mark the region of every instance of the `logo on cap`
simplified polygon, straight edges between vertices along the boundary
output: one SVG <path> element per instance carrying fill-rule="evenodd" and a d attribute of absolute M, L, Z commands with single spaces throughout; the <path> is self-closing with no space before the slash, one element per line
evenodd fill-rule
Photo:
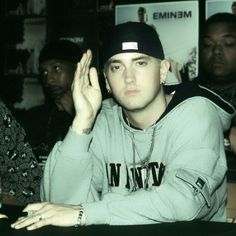
<path fill-rule="evenodd" d="M 138 43 L 136 42 L 123 42 L 122 45 L 122 50 L 138 50 Z"/>

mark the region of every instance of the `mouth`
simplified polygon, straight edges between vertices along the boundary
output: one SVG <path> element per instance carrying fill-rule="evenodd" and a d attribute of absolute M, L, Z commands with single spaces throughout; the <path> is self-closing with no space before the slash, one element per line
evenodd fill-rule
<path fill-rule="evenodd" d="M 216 61 L 211 64 L 213 65 L 217 65 L 215 66 L 220 65 L 224 65 L 224 63 L 222 62 L 218 62 Z"/>
<path fill-rule="evenodd" d="M 213 66 L 221 66 L 225 64 L 223 59 L 221 58 L 213 58 L 212 62 L 211 62 Z"/>
<path fill-rule="evenodd" d="M 64 93 L 63 92 L 64 90 L 62 88 L 58 87 L 48 87 L 47 90 L 50 95 L 51 93 L 52 98 L 53 97 L 57 96 Z"/>
<path fill-rule="evenodd" d="M 140 94 L 140 91 L 136 89 L 129 89 L 125 91 L 125 95 L 128 96 L 136 96 L 139 92 Z"/>

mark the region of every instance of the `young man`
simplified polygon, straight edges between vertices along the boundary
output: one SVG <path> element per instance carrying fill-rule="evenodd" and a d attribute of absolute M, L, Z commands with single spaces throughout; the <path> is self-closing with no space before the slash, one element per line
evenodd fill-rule
<path fill-rule="evenodd" d="M 17 117 L 24 127 L 26 131 L 29 141 L 38 160 L 42 165 L 53 147 L 57 141 L 62 140 L 68 131 L 68 129 L 72 122 L 74 115 L 74 107 L 71 89 L 77 62 L 82 58 L 82 50 L 77 44 L 67 40 L 62 40 L 58 39 L 47 43 L 42 50 L 39 57 L 39 65 L 40 77 L 45 94 L 46 101 L 45 104 L 34 107 L 24 112 L 19 117 L 19 112 Z"/>
<path fill-rule="evenodd" d="M 200 76 L 196 81 L 202 85 L 209 88 L 218 94 L 236 108 L 236 16 L 229 13 L 217 13 L 206 20 L 201 36 L 200 59 Z M 228 179 L 236 178 L 235 172 L 236 142 L 236 116 L 234 116 L 229 130 L 225 134 L 225 145 L 227 153 L 227 158 L 229 166 Z M 232 167 L 234 171 L 231 171 Z"/>
<path fill-rule="evenodd" d="M 101 224 L 119 225 L 140 224 L 150 224 L 162 222 L 187 221 L 195 219 L 217 221 L 225 221 L 226 183 L 225 179 L 226 165 L 223 141 L 223 129 L 227 128 L 233 112 L 233 108 L 219 97 L 205 89 L 201 89 L 193 84 L 182 85 L 170 94 L 165 93 L 163 85 L 169 68 L 169 62 L 165 60 L 162 45 L 155 30 L 146 24 L 129 22 L 115 26 L 106 36 L 102 51 L 105 76 L 108 90 L 112 92 L 114 99 L 105 100 L 101 108 L 102 99 L 96 68 L 90 68 L 92 57 L 90 49 L 85 53 L 78 65 L 73 84 L 73 95 L 76 113 L 72 126 L 63 142 L 57 143 L 50 155 L 45 169 L 42 187 L 42 200 L 54 202 L 29 205 L 24 211 L 31 212 L 29 216 L 19 220 L 11 226 L 16 229 L 26 227 L 30 230 L 50 224 L 63 226 Z"/>

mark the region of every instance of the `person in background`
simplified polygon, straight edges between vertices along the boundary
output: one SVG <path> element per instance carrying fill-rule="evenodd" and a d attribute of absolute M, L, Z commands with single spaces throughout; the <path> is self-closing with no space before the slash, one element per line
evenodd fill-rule
<path fill-rule="evenodd" d="M 2 196 L 1 200 L 3 204 L 14 205 L 19 205 L 24 206 L 29 203 L 36 202 L 40 201 L 40 183 L 42 174 L 42 170 L 39 165 L 32 151 L 32 148 L 26 140 L 26 134 L 24 130 L 13 116 L 11 112 L 0 99 L 0 172 Z"/>
<path fill-rule="evenodd" d="M 231 8 L 232 14 L 236 15 L 236 1 L 232 2 Z"/>
<path fill-rule="evenodd" d="M 236 15 L 228 13 L 217 13 L 208 18 L 204 24 L 201 34 L 200 57 L 200 75 L 195 81 L 204 86 L 210 89 L 218 94 L 236 108 Z M 235 170 L 232 172 L 228 172 L 233 174 L 236 180 L 235 168 L 236 164 L 234 159 L 236 156 L 236 116 L 233 116 L 230 129 L 225 132 L 225 137 L 224 141 L 229 168 Z"/>
<path fill-rule="evenodd" d="M 148 18 L 146 10 L 144 7 L 139 7 L 137 12 L 138 14 L 138 21 L 144 23 L 146 23 L 148 20 Z"/>
<path fill-rule="evenodd" d="M 41 192 L 42 203 L 30 204 L 23 210 L 30 213 L 27 217 L 21 218 L 11 226 L 16 229 L 26 227 L 31 230 L 47 225 L 72 226 L 99 224 L 122 225 L 153 224 L 163 222 L 190 221 L 195 219 L 209 221 L 226 221 L 226 162 L 223 141 L 223 130 L 228 128 L 231 118 L 235 111 L 232 106 L 210 91 L 190 82 L 180 84 L 169 94 L 165 92 L 165 82 L 169 68 L 169 62 L 165 58 L 162 45 L 156 31 L 149 25 L 138 22 L 128 22 L 117 25 L 106 34 L 101 51 L 107 89 L 112 93 L 113 97 L 103 101 L 97 71 L 94 67 L 90 68 L 92 57 L 92 53 L 89 49 L 78 64 L 72 88 L 76 114 L 69 131 L 64 140 L 56 144 L 49 157 L 45 166 Z"/>
<path fill-rule="evenodd" d="M 29 141 L 33 148 L 34 152 L 42 166 L 43 166 L 46 159 L 49 153 L 56 142 L 63 139 L 74 117 L 74 107 L 71 90 L 71 85 L 73 80 L 77 62 L 82 58 L 82 49 L 75 43 L 68 40 L 58 39 L 47 43 L 42 50 L 39 57 L 39 66 L 40 78 L 45 94 L 46 101 L 45 104 L 34 107 L 29 110 L 19 113 L 17 117 L 26 131 Z"/>

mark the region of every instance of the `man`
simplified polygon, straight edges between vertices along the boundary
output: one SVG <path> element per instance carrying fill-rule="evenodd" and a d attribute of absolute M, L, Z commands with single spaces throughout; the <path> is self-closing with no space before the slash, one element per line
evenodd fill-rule
<path fill-rule="evenodd" d="M 199 77 L 196 81 L 214 91 L 236 108 L 236 16 L 229 13 L 217 13 L 206 20 L 201 36 L 200 59 L 200 71 L 201 73 Z M 227 153 L 227 158 L 229 166 L 228 179 L 235 178 L 235 162 L 234 160 L 236 152 L 236 116 L 234 116 L 232 120 L 231 127 L 225 134 L 225 146 Z M 234 171 L 230 171 L 233 167 Z"/>
<path fill-rule="evenodd" d="M 40 77 L 45 93 L 46 100 L 45 104 L 33 108 L 23 113 L 24 116 L 18 114 L 18 120 L 20 120 L 26 131 L 31 145 L 33 146 L 33 150 L 42 165 L 47 157 L 50 151 L 56 142 L 63 139 L 74 117 L 74 107 L 71 89 L 71 85 L 73 81 L 76 64 L 82 57 L 82 50 L 77 44 L 67 40 L 55 40 L 46 44 L 42 50 L 39 57 L 39 65 Z"/>
<path fill-rule="evenodd" d="M 135 22 L 129 22 L 115 26 L 106 36 L 102 50 L 102 59 L 107 88 L 112 92 L 114 99 L 104 101 L 101 109 L 102 98 L 96 68 L 90 68 L 92 57 L 90 49 L 85 53 L 78 65 L 73 84 L 73 95 L 76 113 L 71 128 L 63 142 L 59 142 L 54 148 L 49 158 L 45 169 L 42 190 L 42 200 L 55 203 L 40 203 L 27 206 L 24 210 L 30 212 L 29 216 L 20 219 L 11 226 L 17 229 L 25 227 L 30 230 L 50 224 L 63 226 L 100 224 L 119 225 L 142 224 L 150 224 L 162 222 L 186 221 L 196 219 L 222 221 L 226 220 L 225 204 L 226 196 L 226 183 L 225 178 L 226 166 L 223 142 L 223 129 L 227 127 L 234 111 L 232 107 L 219 97 L 206 90 L 192 84 L 180 85 L 170 94 L 165 93 L 163 85 L 169 68 L 169 62 L 165 59 L 161 43 L 155 30 L 147 24 Z M 212 96 L 211 102 L 206 96 Z M 226 110 L 222 110 L 221 106 L 226 106 Z"/>

